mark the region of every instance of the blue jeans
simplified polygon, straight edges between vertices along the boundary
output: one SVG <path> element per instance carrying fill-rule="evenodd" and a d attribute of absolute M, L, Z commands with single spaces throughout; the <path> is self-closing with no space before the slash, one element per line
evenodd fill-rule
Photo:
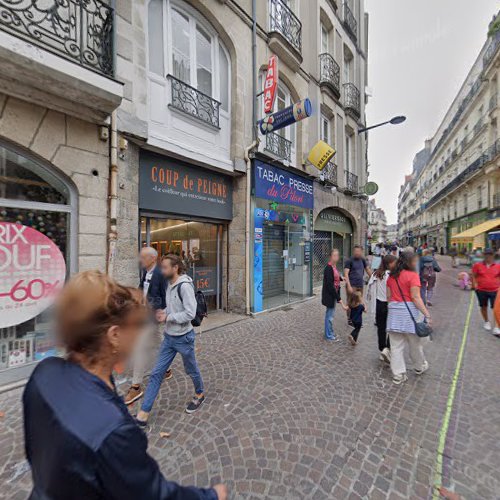
<path fill-rule="evenodd" d="M 325 339 L 328 340 L 333 340 L 336 338 L 334 333 L 333 326 L 333 321 L 335 310 L 335 308 L 326 308 L 325 317 Z"/>
<path fill-rule="evenodd" d="M 202 378 L 196 361 L 194 345 L 195 343 L 195 332 L 192 330 L 186 334 L 181 336 L 171 336 L 164 333 L 164 339 L 161 345 L 156 363 L 152 371 L 145 393 L 141 409 L 146 412 L 150 412 L 157 396 L 166 373 L 178 352 L 182 357 L 186 374 L 190 376 L 193 382 L 196 395 L 203 394 L 204 391 Z"/>

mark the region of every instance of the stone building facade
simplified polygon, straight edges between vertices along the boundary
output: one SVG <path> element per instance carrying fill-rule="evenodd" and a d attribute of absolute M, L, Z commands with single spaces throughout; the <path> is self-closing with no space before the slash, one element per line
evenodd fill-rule
<path fill-rule="evenodd" d="M 445 253 L 454 242 L 465 251 L 492 245 L 487 232 L 495 227 L 495 221 L 500 222 L 500 137 L 498 129 L 498 103 L 500 56 L 500 33 L 490 32 L 484 45 L 463 84 L 434 136 L 426 142 L 425 147 L 416 158 L 413 171 L 401 189 L 399 200 L 399 232 L 403 242 L 415 245 L 426 243 Z"/>

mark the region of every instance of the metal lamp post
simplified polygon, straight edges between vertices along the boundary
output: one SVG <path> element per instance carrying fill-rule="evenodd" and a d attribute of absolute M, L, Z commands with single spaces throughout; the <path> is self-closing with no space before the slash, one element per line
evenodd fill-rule
<path fill-rule="evenodd" d="M 387 124 L 397 125 L 402 123 L 406 120 L 406 116 L 396 116 L 391 119 L 387 121 L 374 125 L 364 128 L 359 129 L 357 133 L 362 133 L 375 128 L 383 126 Z"/>

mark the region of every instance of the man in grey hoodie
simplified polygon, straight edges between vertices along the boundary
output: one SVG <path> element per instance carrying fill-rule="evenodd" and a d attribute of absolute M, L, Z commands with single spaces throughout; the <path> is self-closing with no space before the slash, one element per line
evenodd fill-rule
<path fill-rule="evenodd" d="M 157 320 L 161 322 L 165 321 L 164 339 L 160 348 L 156 364 L 152 371 L 145 393 L 141 409 L 137 416 L 137 421 L 140 426 L 146 426 L 149 415 L 165 375 L 177 353 L 181 354 L 186 372 L 192 379 L 195 390 L 195 396 L 186 409 L 186 413 L 193 413 L 198 410 L 205 398 L 202 378 L 197 363 L 195 355 L 195 334 L 191 321 L 195 318 L 197 306 L 192 279 L 185 273 L 183 261 L 178 255 L 170 254 L 162 259 L 161 267 L 162 273 L 168 282 L 168 287 L 166 291 L 166 310 L 157 312 Z"/>

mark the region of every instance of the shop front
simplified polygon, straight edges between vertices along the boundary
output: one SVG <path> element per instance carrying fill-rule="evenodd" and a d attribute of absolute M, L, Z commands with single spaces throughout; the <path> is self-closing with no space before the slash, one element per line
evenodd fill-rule
<path fill-rule="evenodd" d="M 448 230 L 447 235 L 448 249 L 452 244 L 454 237 L 465 231 L 470 229 L 488 220 L 488 211 L 485 209 L 454 220 L 449 222 L 448 223 Z M 465 251 L 469 251 L 472 250 L 474 246 L 472 240 L 459 246 Z M 484 247 L 484 241 L 480 245 L 479 241 L 477 246 Z"/>
<path fill-rule="evenodd" d="M 353 227 L 349 218 L 342 212 L 335 208 L 326 208 L 319 213 L 315 221 L 314 226 L 313 255 L 313 285 L 318 287 L 322 283 L 324 267 L 328 261 L 332 249 L 338 249 L 341 255 L 339 262 L 339 270 L 342 271 L 346 259 L 350 256 L 352 249 L 352 243 Z"/>
<path fill-rule="evenodd" d="M 223 248 L 223 235 L 232 217 L 232 178 L 173 158 L 142 150 L 140 156 L 139 202 L 140 214 L 140 245 L 154 247 L 160 256 L 173 253 L 182 257 L 188 273 L 193 279 L 196 289 L 204 292 L 210 311 L 223 308 L 223 290 L 224 262 L 227 262 L 227 253 Z"/>
<path fill-rule="evenodd" d="M 255 160 L 253 166 L 253 194 L 252 198 L 253 212 L 253 256 L 252 295 L 251 306 L 252 312 L 258 312 L 290 303 L 312 295 L 312 212 L 314 201 L 312 181 L 283 169 Z"/>
<path fill-rule="evenodd" d="M 36 362 L 57 353 L 50 321 L 50 306 L 56 291 L 63 285 L 67 274 L 76 268 L 76 215 L 77 197 L 71 185 L 48 165 L 38 162 L 7 145 L 0 143 L 0 386 L 26 378 Z"/>

